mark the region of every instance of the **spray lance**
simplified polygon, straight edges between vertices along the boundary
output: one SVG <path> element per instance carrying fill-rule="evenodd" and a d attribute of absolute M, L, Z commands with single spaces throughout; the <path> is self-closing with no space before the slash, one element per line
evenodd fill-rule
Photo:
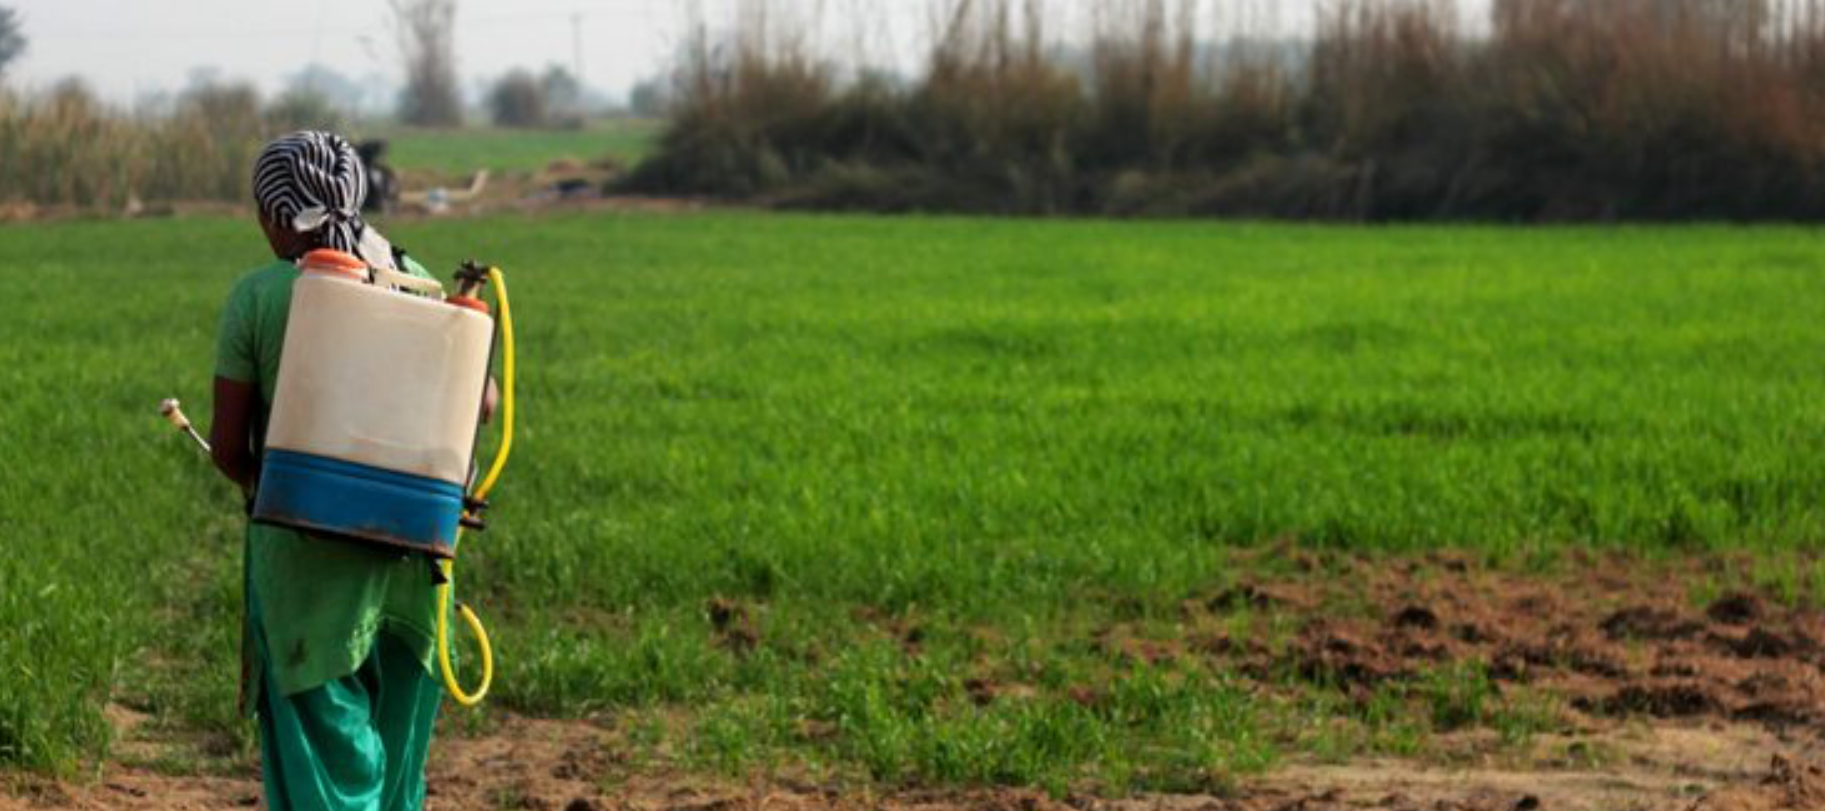
<path fill-rule="evenodd" d="M 210 443 L 199 434 L 182 410 L 181 403 L 177 398 L 168 398 L 160 403 L 159 412 L 171 426 L 189 438 L 206 457 L 213 453 Z M 244 489 L 242 495 L 247 501 L 250 510 L 252 493 Z"/>
<path fill-rule="evenodd" d="M 459 601 L 453 607 L 476 638 L 483 673 L 474 691 L 464 690 L 451 663 L 449 626 L 458 542 L 465 530 L 484 530 L 488 500 L 511 454 L 515 413 L 515 357 L 511 310 L 504 276 L 498 268 L 467 262 L 456 275 L 458 290 L 447 297 L 440 282 L 371 266 L 353 255 L 320 249 L 299 260 L 283 348 L 250 515 L 255 522 L 298 530 L 325 543 L 351 542 L 424 557 L 437 587 L 436 651 L 446 690 L 463 707 L 481 703 L 493 679 L 493 651 L 476 612 Z M 501 363 L 501 439 L 494 458 L 478 481 L 474 463 L 489 372 L 498 353 Z M 160 414 L 207 452 L 208 446 L 173 400 L 164 402 Z M 494 289 L 494 308 L 480 297 L 488 285 Z"/>
<path fill-rule="evenodd" d="M 186 434 L 201 450 L 206 455 L 212 453 L 212 449 L 208 442 L 197 432 L 190 421 L 181 409 L 181 402 L 175 398 L 169 398 L 160 403 L 160 413 L 170 425 L 181 433 Z"/>

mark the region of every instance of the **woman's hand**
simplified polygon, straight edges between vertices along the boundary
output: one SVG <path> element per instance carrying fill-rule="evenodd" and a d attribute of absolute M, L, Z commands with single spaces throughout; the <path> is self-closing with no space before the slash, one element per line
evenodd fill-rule
<path fill-rule="evenodd" d="M 486 424 L 491 423 L 499 404 L 501 395 L 495 379 L 492 374 L 488 379 L 481 410 L 481 423 Z"/>

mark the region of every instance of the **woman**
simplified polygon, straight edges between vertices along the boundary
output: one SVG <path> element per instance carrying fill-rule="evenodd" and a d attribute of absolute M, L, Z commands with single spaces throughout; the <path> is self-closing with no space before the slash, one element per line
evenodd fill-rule
<path fill-rule="evenodd" d="M 252 523 L 246 535 L 242 706 L 257 715 L 267 804 L 272 811 L 416 811 L 425 795 L 424 764 L 442 692 L 432 677 L 435 600 L 429 570 L 423 560 Z M 275 386 L 298 257 L 313 249 L 331 248 L 358 255 L 370 264 L 428 276 L 422 267 L 397 251 L 358 215 L 366 193 L 366 173 L 354 148 L 335 134 L 307 131 L 284 136 L 264 148 L 253 171 L 259 222 L 277 259 L 243 277 L 233 288 L 221 320 L 214 384 L 213 456 L 222 473 L 251 493 Z"/>

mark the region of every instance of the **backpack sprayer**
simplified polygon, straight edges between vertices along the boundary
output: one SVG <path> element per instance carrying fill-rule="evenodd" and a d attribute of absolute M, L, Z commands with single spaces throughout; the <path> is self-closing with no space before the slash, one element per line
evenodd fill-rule
<path fill-rule="evenodd" d="M 301 274 L 294 284 L 280 367 L 250 517 L 257 522 L 299 530 L 308 535 L 425 556 L 437 587 L 436 648 L 445 688 L 461 706 L 475 706 L 485 695 L 493 679 L 493 655 L 486 632 L 475 612 L 459 601 L 455 607 L 477 640 L 482 668 L 481 684 L 471 693 L 460 687 L 450 658 L 448 625 L 458 543 L 464 529 L 485 530 L 484 512 L 511 451 L 514 419 L 514 349 L 511 313 L 504 276 L 499 269 L 467 263 L 457 273 L 458 292 L 446 297 L 441 283 L 392 270 L 372 268 L 354 255 L 317 249 L 299 261 Z M 495 320 L 479 293 L 492 283 L 499 310 L 498 346 L 502 359 L 502 440 L 494 460 L 474 488 L 473 462 L 489 371 L 497 346 Z M 169 423 L 209 450 L 173 399 L 160 406 Z"/>

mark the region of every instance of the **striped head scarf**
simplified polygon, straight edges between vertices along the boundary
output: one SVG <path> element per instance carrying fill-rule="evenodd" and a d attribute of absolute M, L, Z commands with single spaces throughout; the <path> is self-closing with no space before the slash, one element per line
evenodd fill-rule
<path fill-rule="evenodd" d="M 298 131 L 275 140 L 266 146 L 256 161 L 253 176 L 253 194 L 262 213 L 272 222 L 301 234 L 316 234 L 321 246 L 358 255 L 371 266 L 391 269 L 395 267 L 389 243 L 363 221 L 359 212 L 367 194 L 367 172 L 353 146 L 335 134 L 319 131 Z"/>

